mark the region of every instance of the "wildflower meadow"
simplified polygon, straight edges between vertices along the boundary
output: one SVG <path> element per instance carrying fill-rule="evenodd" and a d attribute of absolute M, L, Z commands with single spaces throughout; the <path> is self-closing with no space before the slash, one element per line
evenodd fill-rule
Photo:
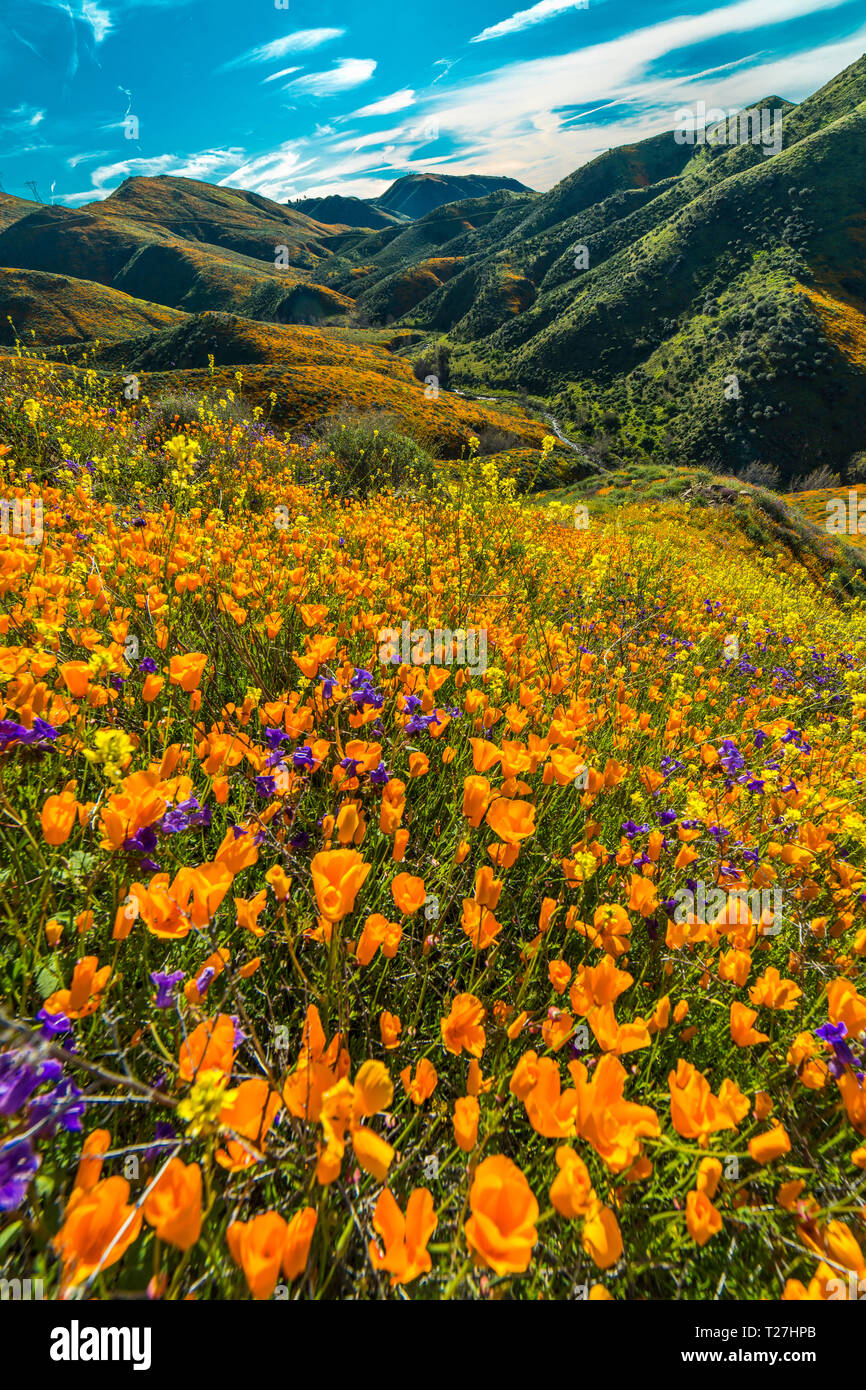
<path fill-rule="evenodd" d="M 243 413 L 244 377 L 203 390 L 185 417 L 107 391 L 104 374 L 20 355 L 5 364 L 0 396 L 3 514 L 0 563 L 0 1266 L 5 1282 L 32 1280 L 50 1300 L 324 1300 L 839 1301 L 866 1297 L 866 801 L 866 617 L 862 601 L 747 537 L 732 512 L 644 497 L 609 510 L 529 499 L 472 436 L 447 467 L 394 469 L 376 433 L 357 468 L 321 441 L 290 442 L 260 405 Z M 546 435 L 533 454 L 545 468 L 558 442 Z"/>

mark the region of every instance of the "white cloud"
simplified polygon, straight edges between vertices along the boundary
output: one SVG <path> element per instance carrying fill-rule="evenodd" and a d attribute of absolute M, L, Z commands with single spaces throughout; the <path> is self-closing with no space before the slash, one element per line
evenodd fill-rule
<path fill-rule="evenodd" d="M 184 159 L 172 154 L 164 154 L 159 156 L 134 158 L 97 167 L 92 174 L 94 189 L 111 191 L 122 179 L 133 176 L 153 177 L 162 174 L 205 180 L 212 179 L 215 174 L 238 162 L 244 155 L 244 151 L 239 149 L 201 151 Z"/>
<path fill-rule="evenodd" d="M 112 17 L 108 10 L 102 8 L 93 0 L 81 0 L 80 17 L 91 26 L 94 40 L 97 44 L 101 43 L 112 28 Z"/>
<path fill-rule="evenodd" d="M 269 83 L 292 74 L 301 70 L 300 66 L 292 66 L 278 71 L 263 79 L 263 84 Z"/>
<path fill-rule="evenodd" d="M 315 96 L 324 96 L 349 90 L 364 83 L 371 78 L 377 66 L 376 61 L 371 59 L 339 59 L 336 67 L 329 70 L 308 74 L 289 83 L 284 89 L 294 94 L 303 94 Z"/>
<path fill-rule="evenodd" d="M 363 135 L 349 133 L 329 147 L 329 152 L 339 153 L 383 146 L 389 144 L 408 134 L 408 128 L 404 126 L 398 126 L 385 131 L 369 132 Z"/>
<path fill-rule="evenodd" d="M 517 12 L 509 18 L 487 28 L 470 40 L 474 44 L 520 32 L 526 29 L 556 17 L 567 11 L 579 9 L 586 10 L 588 6 L 587 0 L 540 0 L 540 2 L 528 9 Z"/>
<path fill-rule="evenodd" d="M 690 99 L 704 98 L 710 105 L 735 105 L 738 97 L 725 98 L 724 91 L 741 91 L 746 102 L 776 90 L 781 96 L 800 100 L 862 54 L 864 32 L 844 42 L 782 58 L 719 83 L 696 80 L 697 74 L 660 78 L 657 74 L 661 61 L 691 47 L 731 33 L 743 33 L 839 6 L 845 0 L 739 0 L 697 15 L 677 17 L 582 49 L 498 67 L 442 95 L 432 93 L 420 106 L 428 117 L 437 117 L 463 157 L 469 151 L 477 161 L 477 172 L 512 174 L 536 188 L 546 188 L 601 151 L 673 127 L 673 113 L 683 102 L 683 87 L 695 82 Z M 559 116 L 545 130 L 545 116 L 570 107 L 631 103 L 633 112 L 616 125 L 564 127 Z M 660 111 L 670 101 L 670 114 Z"/>
<path fill-rule="evenodd" d="M 305 143 L 293 141 L 285 144 L 270 152 L 238 164 L 233 171 L 220 179 L 218 184 L 251 190 L 276 201 L 284 201 L 288 195 L 286 191 L 301 171 L 314 163 L 312 158 L 304 159 L 298 147 Z"/>
<path fill-rule="evenodd" d="M 101 150 L 101 151 L 81 153 L 70 157 L 66 161 L 69 168 L 76 168 L 81 164 L 89 162 L 93 160 L 108 157 L 110 151 Z"/>
<path fill-rule="evenodd" d="M 333 28 L 317 28 L 297 31 L 266 44 L 254 48 L 221 66 L 217 71 L 222 72 L 235 68 L 251 64 L 269 62 L 290 53 L 310 51 L 345 35 L 346 30 Z"/>
<path fill-rule="evenodd" d="M 375 198 L 384 193 L 393 182 L 393 178 L 381 179 L 366 178 L 354 180 L 340 180 L 333 182 L 313 185 L 300 192 L 288 192 L 285 199 L 289 201 L 304 197 L 324 197 L 335 195 L 365 199 Z"/>
<path fill-rule="evenodd" d="M 353 113 L 353 117 L 365 117 L 390 114 L 403 110 L 413 105 L 416 99 L 414 89 L 404 89 L 369 105 L 361 108 Z"/>

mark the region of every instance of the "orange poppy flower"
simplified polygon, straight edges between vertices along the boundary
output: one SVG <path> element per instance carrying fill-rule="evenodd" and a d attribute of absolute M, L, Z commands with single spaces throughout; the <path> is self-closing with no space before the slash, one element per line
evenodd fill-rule
<path fill-rule="evenodd" d="M 404 872 L 397 875 L 393 881 L 391 887 L 392 896 L 399 910 L 407 916 L 414 915 L 424 904 L 426 897 L 426 890 L 424 880 Z"/>
<path fill-rule="evenodd" d="M 475 1096 L 465 1096 L 457 1099 L 455 1103 L 453 1122 L 454 1135 L 455 1141 L 461 1150 L 468 1153 L 475 1147 L 477 1141 L 480 1113 L 479 1102 Z"/>
<path fill-rule="evenodd" d="M 362 857 L 354 848 L 319 852 L 312 860 L 311 867 L 315 895 L 320 916 L 327 922 L 337 923 L 353 911 L 357 895 L 373 867 L 365 862 Z"/>
<path fill-rule="evenodd" d="M 467 818 L 471 827 L 478 828 L 490 801 L 491 793 L 491 785 L 485 777 L 477 775 L 470 775 L 464 779 L 464 792 L 462 808 L 462 815 Z"/>
<path fill-rule="evenodd" d="M 517 846 L 535 833 L 535 806 L 526 801 L 500 797 L 491 804 L 487 812 L 486 819 L 488 824 L 500 840 L 511 846 Z"/>
<path fill-rule="evenodd" d="M 243 1082 L 232 1092 L 231 1097 L 220 1113 L 220 1122 L 239 1135 L 240 1139 L 229 1138 L 225 1148 L 216 1152 L 217 1163 L 233 1172 L 239 1171 L 259 1161 L 265 1138 L 282 1104 L 281 1099 L 264 1078 L 253 1078 Z"/>
<path fill-rule="evenodd" d="M 793 980 L 781 978 L 778 969 L 769 967 L 749 991 L 750 1000 L 755 1005 L 780 1010 L 789 1011 L 795 1008 L 798 1000 L 802 997 L 803 991 Z"/>
<path fill-rule="evenodd" d="M 291 1281 L 299 1277 L 307 1267 L 310 1247 L 317 1221 L 317 1211 L 313 1208 L 307 1206 L 289 1220 L 281 1263 L 281 1268 L 287 1279 Z"/>
<path fill-rule="evenodd" d="M 254 1216 L 249 1222 L 236 1221 L 228 1226 L 226 1238 L 232 1260 L 242 1268 L 250 1291 L 255 1300 L 269 1299 L 273 1294 L 286 1246 L 287 1226 L 283 1218 L 273 1211 Z"/>
<path fill-rule="evenodd" d="M 403 930 L 401 924 L 389 922 L 382 914 L 376 913 L 367 918 L 356 948 L 356 958 L 361 966 L 368 966 L 381 946 L 384 958 L 393 958 L 400 944 Z"/>
<path fill-rule="evenodd" d="M 48 797 L 42 809 L 41 822 L 43 837 L 48 845 L 57 846 L 66 843 L 77 815 L 78 803 L 73 793 L 64 791 L 58 795 Z"/>
<path fill-rule="evenodd" d="M 422 1058 L 417 1064 L 413 1079 L 411 1067 L 407 1066 L 401 1071 L 400 1076 L 404 1089 L 409 1097 L 416 1106 L 422 1105 L 432 1094 L 436 1087 L 438 1080 L 437 1072 L 428 1058 Z"/>
<path fill-rule="evenodd" d="M 756 1045 L 770 1040 L 768 1035 L 759 1032 L 752 1026 L 758 1016 L 758 1011 L 749 1008 L 741 1002 L 733 1001 L 730 1010 L 730 1034 L 734 1042 L 741 1047 Z"/>
<path fill-rule="evenodd" d="M 168 1164 L 145 1200 L 143 1209 L 145 1220 L 153 1227 L 159 1239 L 182 1250 L 187 1250 L 198 1241 L 202 1222 L 202 1174 L 198 1163 L 186 1165 L 176 1156 Z"/>
<path fill-rule="evenodd" d="M 181 1045 L 179 1054 L 180 1078 L 188 1082 L 193 1081 L 200 1072 L 219 1070 L 228 1078 L 231 1074 L 235 1057 L 235 1026 L 230 1016 L 222 1014 L 199 1024 Z"/>
<path fill-rule="evenodd" d="M 53 1243 L 63 1263 L 63 1284 L 65 1288 L 73 1287 L 86 1280 L 99 1269 L 106 1269 L 120 1260 L 139 1234 L 142 1222 L 142 1211 L 128 1204 L 129 1183 L 119 1175 L 103 1179 L 74 1203 Z"/>
<path fill-rule="evenodd" d="M 703 1245 L 722 1229 L 722 1218 L 707 1194 L 696 1190 L 688 1191 L 686 1199 L 686 1222 L 689 1233 L 699 1246 Z"/>
<path fill-rule="evenodd" d="M 109 1131 L 102 1129 L 96 1129 L 89 1134 L 84 1142 L 67 1211 L 71 1208 L 74 1201 L 81 1195 L 92 1190 L 96 1185 L 100 1178 L 104 1155 L 111 1146 L 111 1137 Z"/>
<path fill-rule="evenodd" d="M 708 1079 L 691 1064 L 680 1058 L 676 1071 L 669 1074 L 669 1085 L 671 1100 L 671 1119 L 676 1131 L 685 1138 L 697 1138 L 703 1142 L 715 1131 L 735 1128 L 749 1110 L 749 1102 L 733 1081 L 723 1080 L 717 1097 L 712 1093 Z"/>
<path fill-rule="evenodd" d="M 441 1031 L 443 1042 L 447 1050 L 455 1055 L 459 1055 L 463 1049 L 475 1057 L 480 1057 L 485 1047 L 485 1031 L 482 1025 L 486 1012 L 479 1000 L 473 994 L 463 993 L 454 997 L 449 1014 L 441 1020 Z"/>
<path fill-rule="evenodd" d="M 596 1200 L 585 1221 L 581 1239 L 583 1248 L 590 1256 L 598 1268 L 607 1269 L 617 1262 L 623 1252 L 623 1244 L 620 1230 L 613 1210 Z"/>
<path fill-rule="evenodd" d="M 502 929 L 502 925 L 490 909 L 474 899 L 464 899 L 462 905 L 461 928 L 476 950 L 486 950 L 493 942 Z"/>
<path fill-rule="evenodd" d="M 469 1202 L 472 1214 L 465 1224 L 466 1240 L 475 1262 L 492 1269 L 498 1274 L 521 1273 L 528 1268 L 537 1236 L 538 1205 L 525 1176 L 518 1166 L 505 1156 L 497 1155 L 483 1160 L 476 1170 L 469 1196 Z"/>
<path fill-rule="evenodd" d="M 556 1151 L 555 1157 L 559 1172 L 550 1189 L 550 1199 L 553 1205 L 560 1214 L 570 1219 L 574 1219 L 587 1215 L 596 1200 L 589 1173 L 584 1162 L 574 1149 L 567 1146 L 559 1146 Z"/>
<path fill-rule="evenodd" d="M 647 917 L 654 911 L 657 905 L 657 892 L 652 880 L 642 876 L 632 876 L 630 880 L 630 894 L 627 906 L 630 911 L 638 911 L 642 916 Z"/>
<path fill-rule="evenodd" d="M 782 1125 L 776 1124 L 768 1131 L 749 1140 L 748 1146 L 751 1157 L 759 1164 L 764 1165 L 790 1151 L 791 1145 L 787 1132 Z"/>
<path fill-rule="evenodd" d="M 44 1001 L 44 1010 L 50 1014 L 62 1013 L 72 1020 L 87 1017 L 95 1012 L 111 975 L 111 966 L 99 968 L 97 955 L 80 958 L 75 966 L 70 988 L 58 990 Z"/>
<path fill-rule="evenodd" d="M 432 1196 L 427 1188 L 415 1188 L 409 1197 L 404 1217 L 389 1189 L 385 1188 L 380 1194 L 373 1214 L 373 1226 L 385 1243 L 384 1253 L 374 1240 L 368 1246 L 369 1257 L 374 1268 L 386 1270 L 391 1274 L 391 1286 L 408 1283 L 432 1269 L 432 1261 L 426 1247 L 437 1225 Z"/>
<path fill-rule="evenodd" d="M 197 689 L 208 660 L 208 655 L 200 653 L 191 653 L 173 657 L 169 661 L 169 677 L 171 685 L 180 685 L 183 690 L 188 693 Z"/>
<path fill-rule="evenodd" d="M 380 1038 L 386 1050 L 393 1050 L 399 1046 L 399 1036 L 402 1030 L 402 1023 L 398 1016 L 392 1014 L 387 1011 L 383 1011 L 379 1019 Z"/>

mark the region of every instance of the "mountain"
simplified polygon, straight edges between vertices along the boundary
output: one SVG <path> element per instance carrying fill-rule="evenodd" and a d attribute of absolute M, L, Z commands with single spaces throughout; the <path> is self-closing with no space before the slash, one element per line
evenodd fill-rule
<path fill-rule="evenodd" d="M 0 191 L 0 231 L 33 210 L 34 205 L 32 201 L 19 198 L 13 195 Z"/>
<path fill-rule="evenodd" d="M 201 330 L 155 322 L 154 305 L 196 316 L 213 311 L 267 324 L 300 324 L 321 335 L 325 358 L 344 330 L 356 346 L 388 344 L 417 364 L 447 362 L 451 384 L 464 392 L 536 398 L 583 451 L 631 465 L 656 460 L 743 475 L 758 464 L 786 478 L 823 466 L 844 477 L 863 448 L 862 400 L 866 383 L 866 187 L 856 173 L 866 161 L 866 56 L 797 106 L 773 93 L 699 141 L 672 130 L 603 153 L 541 194 L 507 178 L 414 174 L 397 180 L 380 200 L 333 197 L 282 206 L 256 194 L 168 176 L 130 179 L 104 201 L 73 211 L 0 195 L 0 265 L 9 271 L 0 285 L 0 305 L 44 342 L 78 342 L 89 329 L 105 340 L 136 341 L 136 358 L 147 351 L 150 331 L 160 370 L 200 370 Z M 271 359 L 244 355 L 258 339 L 247 329 L 226 340 L 271 380 L 288 370 L 285 353 Z M 357 222 L 372 211 L 384 224 L 374 229 Z M 342 398 L 351 407 L 354 372 Z M 338 388 L 329 377 L 328 409 Z M 75 319 L 75 293 L 85 307 Z"/>
<path fill-rule="evenodd" d="M 109 198 L 75 210 L 12 199 L 0 204 L 0 266 L 68 275 L 105 285 L 131 296 L 192 312 L 208 309 L 226 309 L 257 317 L 286 318 L 286 293 L 309 281 L 311 271 L 344 243 L 344 237 L 334 235 L 333 229 L 259 195 L 168 176 L 128 179 Z"/>
<path fill-rule="evenodd" d="M 110 372 L 116 385 L 122 372 L 133 371 L 142 377 L 142 391 L 156 400 L 162 391 L 167 393 L 238 390 L 235 372 L 241 371 L 243 399 L 261 406 L 275 424 L 292 429 L 309 429 L 325 417 L 352 410 L 384 411 L 400 420 L 408 430 L 422 431 L 446 457 L 459 457 L 472 435 L 508 436 L 524 448 L 538 450 L 547 428 L 518 410 L 506 414 L 485 404 L 468 401 L 444 391 L 430 398 L 408 362 L 380 346 L 348 340 L 340 330 L 261 323 L 232 314 L 207 312 L 186 317 L 174 327 L 133 336 L 128 340 L 68 350 L 69 361 L 81 360 L 86 349 L 88 365 Z"/>
<path fill-rule="evenodd" d="M 772 130 L 776 112 L 782 120 L 781 149 L 750 143 L 682 143 L 673 131 L 604 153 L 543 194 L 503 194 L 443 208 L 361 247 L 346 246 L 322 267 L 322 281 L 357 298 L 358 314 L 374 325 L 395 321 L 450 344 L 452 379 L 464 388 L 522 390 L 547 398 L 564 424 L 621 452 L 663 453 L 673 461 L 736 470 L 767 462 L 788 476 L 805 462 L 840 470 L 863 445 L 857 398 L 863 391 L 866 291 L 863 257 L 866 189 L 852 174 L 866 156 L 866 57 L 796 107 L 774 94 L 754 104 Z M 446 277 L 429 274 L 433 255 L 450 269 Z"/>
<path fill-rule="evenodd" d="M 129 338 L 137 334 L 168 328 L 183 321 L 187 316 L 176 310 L 137 298 L 90 281 L 36 271 L 0 268 L 0 344 L 11 345 L 18 339 L 56 345 L 91 341 L 97 338 L 106 341 Z"/>
<path fill-rule="evenodd" d="M 353 197 L 330 195 L 319 198 L 314 197 L 298 199 L 289 205 L 297 212 L 328 226 L 336 226 L 374 230 L 397 225 L 406 219 L 375 206 L 372 202 Z"/>
<path fill-rule="evenodd" d="M 161 228 L 184 240 L 218 247 L 273 264 L 278 245 L 288 246 L 292 264 L 310 268 L 329 250 L 328 241 L 334 230 L 289 206 L 270 201 L 258 194 L 174 176 L 129 177 L 105 200 L 83 206 L 81 211 L 127 223 L 133 221 Z"/>
<path fill-rule="evenodd" d="M 409 174 L 397 179 L 381 197 L 370 201 L 382 210 L 415 219 L 423 216 L 444 204 L 464 199 L 481 197 L 489 193 L 505 189 L 515 192 L 531 192 L 526 186 L 512 178 L 476 175 Z"/>

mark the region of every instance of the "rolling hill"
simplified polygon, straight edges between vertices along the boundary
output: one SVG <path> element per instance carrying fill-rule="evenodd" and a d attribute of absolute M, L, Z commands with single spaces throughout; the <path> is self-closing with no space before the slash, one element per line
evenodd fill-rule
<path fill-rule="evenodd" d="M 760 110 L 784 112 L 782 150 L 768 158 L 755 144 L 679 144 L 671 132 L 606 152 L 542 195 L 500 195 L 438 210 L 398 232 L 336 254 L 324 269 L 324 281 L 353 294 L 370 324 L 400 322 L 451 343 L 453 381 L 472 388 L 528 391 L 553 402 L 554 408 L 573 428 L 620 451 L 665 451 L 672 461 L 737 470 L 765 461 L 787 476 L 805 465 L 840 469 L 863 443 L 857 400 L 864 388 L 862 354 L 866 305 L 863 253 L 866 201 L 862 181 L 850 178 L 866 154 L 866 59 L 861 59 L 796 108 L 774 94 L 755 104 Z M 424 269 L 434 247 L 437 257 L 459 268 L 439 285 Z"/>
<path fill-rule="evenodd" d="M 0 314 L 14 310 L 42 343 L 77 341 L 90 324 L 103 340 L 133 339 L 147 357 L 140 331 L 158 330 L 150 347 L 161 361 L 164 330 L 175 332 L 171 361 L 177 370 L 200 370 L 197 333 L 147 320 L 156 305 L 197 316 L 212 310 L 248 321 L 352 329 L 358 351 L 396 324 L 395 353 L 449 360 L 450 384 L 466 392 L 535 399 L 600 460 L 668 460 L 742 475 L 761 465 L 785 480 L 823 466 L 842 477 L 863 446 L 862 400 L 866 378 L 866 189 L 852 174 L 866 158 L 866 58 L 862 58 L 797 106 L 774 93 L 753 104 L 759 112 L 783 118 L 781 147 L 721 139 L 686 144 L 670 131 L 603 153 L 542 194 L 510 178 L 407 174 L 374 201 L 333 197 L 285 206 L 248 192 L 168 176 L 129 179 L 107 199 L 72 212 L 0 195 L 0 267 L 66 279 L 58 305 L 41 314 L 36 302 L 48 280 L 0 280 Z M 274 363 L 249 352 L 248 336 L 233 334 L 238 360 L 271 371 Z M 72 326 L 65 312 L 78 280 L 86 309 Z M 371 209 L 385 225 L 364 226 Z M 96 285 L 124 296 L 99 298 Z M 322 354 L 338 340 L 326 331 Z M 281 245 L 287 265 L 274 264 Z"/>
<path fill-rule="evenodd" d="M 344 241 L 333 229 L 257 195 L 188 180 L 162 177 L 128 179 L 110 197 L 77 210 L 13 200 L 0 205 L 0 267 L 67 275 L 105 285 L 131 296 L 192 312 L 212 308 L 280 318 L 287 291 L 308 282 L 312 270 Z"/>
<path fill-rule="evenodd" d="M 94 282 L 41 272 L 0 268 L 0 344 L 12 345 L 16 338 L 57 345 L 92 342 L 96 338 L 109 341 L 129 338 L 137 334 L 168 328 L 183 322 L 187 315 L 177 310 L 136 298 Z"/>
<path fill-rule="evenodd" d="M 378 198 L 371 201 L 382 210 L 417 219 L 448 203 L 479 197 L 501 190 L 529 193 L 527 186 L 512 178 L 495 176 L 471 175 L 450 175 L 423 173 L 406 175 L 397 180 Z"/>
<path fill-rule="evenodd" d="M 375 230 L 400 224 L 405 218 L 379 208 L 370 201 L 354 197 L 331 195 L 318 198 L 312 197 L 295 200 L 290 206 L 297 212 L 329 226 L 337 225 L 357 229 Z"/>

